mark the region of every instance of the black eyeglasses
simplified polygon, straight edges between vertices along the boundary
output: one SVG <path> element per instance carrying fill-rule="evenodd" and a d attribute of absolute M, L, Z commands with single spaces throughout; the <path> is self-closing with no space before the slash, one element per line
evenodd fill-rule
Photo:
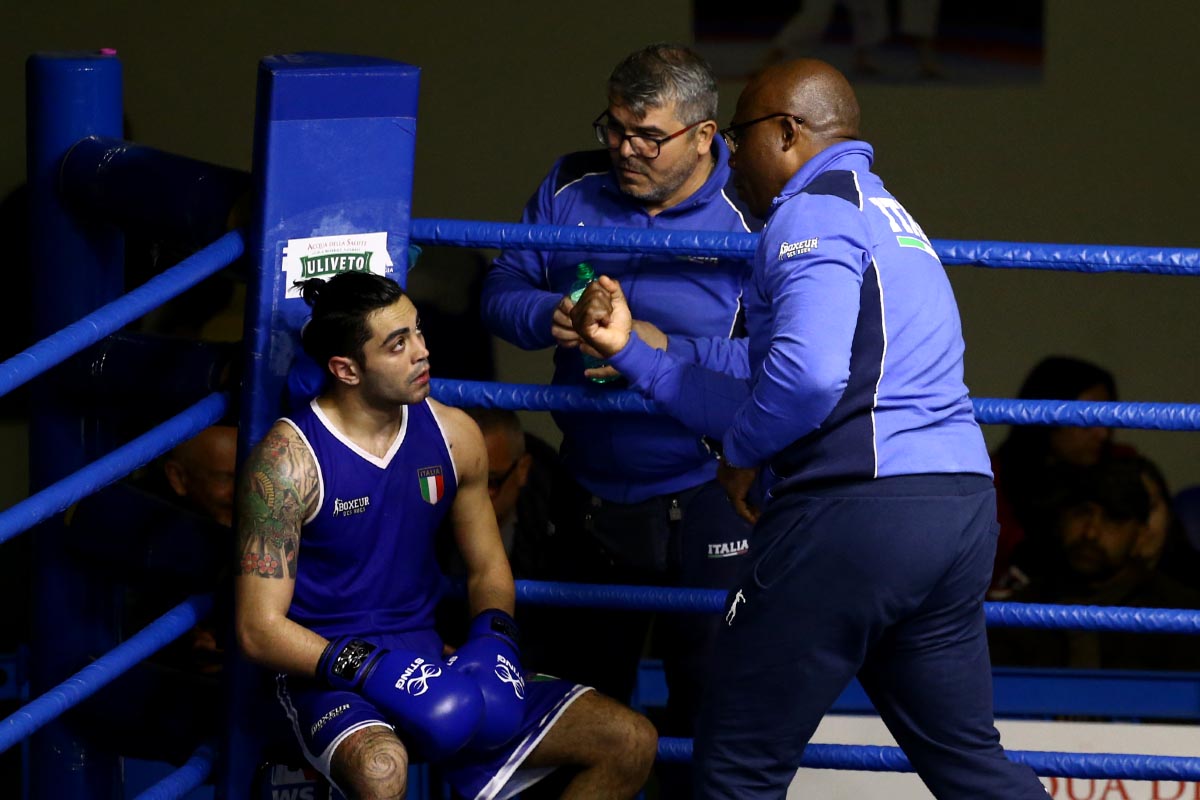
<path fill-rule="evenodd" d="M 618 150 L 627 139 L 634 153 L 641 158 L 652 160 L 660 155 L 662 145 L 708 120 L 700 120 L 672 134 L 659 138 L 636 134 L 627 134 L 623 128 L 615 123 L 605 110 L 592 123 L 593 128 L 598 142 L 611 150 Z"/>
<path fill-rule="evenodd" d="M 731 154 L 736 152 L 744 129 L 761 122 L 780 117 L 787 117 L 793 119 L 799 126 L 805 123 L 801 117 L 785 112 L 777 112 L 742 123 L 730 126 L 719 131 Z"/>
<path fill-rule="evenodd" d="M 521 461 L 521 457 L 514 459 L 508 468 L 503 474 L 496 476 L 489 473 L 487 481 L 489 490 L 496 491 L 501 489 L 519 465 Z"/>

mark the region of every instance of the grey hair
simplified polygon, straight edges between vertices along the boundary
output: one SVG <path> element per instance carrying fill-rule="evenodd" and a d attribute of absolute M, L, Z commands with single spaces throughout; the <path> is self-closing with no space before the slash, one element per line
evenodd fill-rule
<path fill-rule="evenodd" d="M 677 117 L 686 125 L 709 119 L 715 119 L 718 111 L 718 92 L 716 80 L 708 63 L 688 47 L 671 43 L 655 43 L 632 53 L 616 66 L 609 78 L 608 93 L 610 102 L 626 106 L 639 118 L 644 116 L 648 109 L 661 107 L 672 101 L 676 104 Z"/>
<path fill-rule="evenodd" d="M 523 427 L 519 417 L 514 411 L 505 409 L 478 407 L 470 407 L 463 409 L 476 423 L 484 435 L 494 432 L 499 432 L 508 437 L 513 457 L 518 458 L 525 453 L 525 439 Z"/>

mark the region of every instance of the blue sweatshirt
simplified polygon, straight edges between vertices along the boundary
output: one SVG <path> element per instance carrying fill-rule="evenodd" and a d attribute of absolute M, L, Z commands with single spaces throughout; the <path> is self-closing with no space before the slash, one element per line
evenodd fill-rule
<path fill-rule="evenodd" d="M 694 429 L 722 439 L 726 460 L 738 466 L 770 465 L 774 479 L 790 485 L 829 480 L 857 480 L 908 474 L 966 472 L 991 476 L 988 457 L 963 378 L 963 341 L 957 308 L 945 271 L 919 225 L 870 171 L 874 150 L 864 142 L 847 142 L 825 149 L 794 175 L 774 202 L 757 251 L 746 303 L 751 379 L 714 374 L 652 350 L 635 337 L 611 362 L 638 387 Z"/>
<path fill-rule="evenodd" d="M 622 283 L 634 317 L 652 323 L 669 336 L 669 350 L 674 357 L 715 370 L 748 376 L 747 343 L 742 326 L 742 297 L 751 272 L 748 261 L 722 257 L 506 251 L 497 258 L 484 282 L 482 304 L 484 322 L 495 335 L 527 350 L 555 346 L 550 327 L 554 309 L 575 280 L 578 263 L 591 263 L 596 275 L 609 275 Z M 555 414 L 555 419 L 563 433 L 562 457 L 575 478 L 589 491 L 609 501 L 630 503 L 696 486 L 715 477 L 716 463 L 698 435 L 670 416 L 607 414 Z M 612 170 L 607 150 L 571 154 L 559 160 L 524 210 L 522 223 L 574 226 L 749 232 L 759 227 L 743 206 L 735 204 L 729 183 L 728 152 L 719 138 L 713 145 L 716 158 L 712 172 L 702 187 L 681 203 L 652 217 L 641 203 L 621 191 Z M 587 385 L 579 349 L 556 349 L 554 385 Z M 607 387 L 623 387 L 625 382 L 615 382 Z"/>

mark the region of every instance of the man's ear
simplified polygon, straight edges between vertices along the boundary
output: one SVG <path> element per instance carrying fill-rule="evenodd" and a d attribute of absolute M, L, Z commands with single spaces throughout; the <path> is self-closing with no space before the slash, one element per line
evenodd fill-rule
<path fill-rule="evenodd" d="M 696 147 L 697 153 L 702 156 L 710 153 L 717 130 L 717 123 L 712 120 L 707 120 L 697 126 Z"/>
<path fill-rule="evenodd" d="M 186 475 L 184 469 L 176 460 L 169 460 L 164 463 L 163 467 L 165 476 L 170 486 L 177 496 L 183 497 L 187 496 Z"/>
<path fill-rule="evenodd" d="M 533 457 L 528 451 L 520 457 L 518 466 L 516 469 L 518 486 L 523 488 L 527 484 L 530 470 L 533 464 Z"/>
<path fill-rule="evenodd" d="M 328 368 L 335 379 L 349 385 L 357 385 L 361 378 L 360 372 L 358 366 L 354 360 L 350 358 L 342 356 L 335 356 L 330 358 L 328 364 Z"/>
<path fill-rule="evenodd" d="M 1134 536 L 1130 551 L 1131 556 L 1147 562 L 1156 561 L 1162 550 L 1162 543 L 1156 541 L 1149 523 L 1140 523 Z"/>
<path fill-rule="evenodd" d="M 801 142 L 802 133 L 799 126 L 789 117 L 780 117 L 777 121 L 781 127 L 781 151 L 787 152 L 798 146 Z"/>

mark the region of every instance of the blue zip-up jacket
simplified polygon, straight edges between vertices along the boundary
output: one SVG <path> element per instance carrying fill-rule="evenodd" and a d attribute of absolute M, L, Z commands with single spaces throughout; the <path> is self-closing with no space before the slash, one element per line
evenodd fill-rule
<path fill-rule="evenodd" d="M 874 150 L 865 142 L 847 142 L 826 149 L 800 168 L 774 202 L 756 254 L 752 285 L 746 295 L 751 381 L 704 372 L 650 349 L 635 337 L 611 362 L 640 389 L 665 405 L 696 430 L 723 438 L 724 457 L 737 466 L 771 465 L 778 492 L 790 484 L 926 473 L 975 473 L 991 476 L 988 457 L 963 378 L 963 341 L 957 308 L 946 273 L 922 229 L 870 170 Z"/>
<path fill-rule="evenodd" d="M 494 334 L 526 350 L 554 346 L 551 330 L 552 312 L 576 279 L 576 265 L 585 260 L 598 275 L 606 274 L 622 282 L 634 317 L 654 324 L 668 335 L 671 355 L 716 370 L 747 375 L 746 339 L 742 330 L 742 297 L 750 275 L 749 261 L 727 258 L 563 252 L 506 251 L 499 256 L 484 281 L 482 304 L 484 322 Z M 562 457 L 576 479 L 589 491 L 609 501 L 630 503 L 696 486 L 715 477 L 715 461 L 698 436 L 670 416 L 607 414 L 556 414 L 555 419 L 563 433 Z M 716 158 L 712 173 L 700 189 L 683 202 L 651 217 L 640 202 L 620 191 L 607 150 L 572 153 L 559 160 L 524 210 L 522 223 L 665 230 L 752 231 L 759 227 L 728 187 L 728 151 L 718 137 L 712 145 Z M 554 385 L 586 384 L 579 349 L 558 349 L 555 353 Z"/>

